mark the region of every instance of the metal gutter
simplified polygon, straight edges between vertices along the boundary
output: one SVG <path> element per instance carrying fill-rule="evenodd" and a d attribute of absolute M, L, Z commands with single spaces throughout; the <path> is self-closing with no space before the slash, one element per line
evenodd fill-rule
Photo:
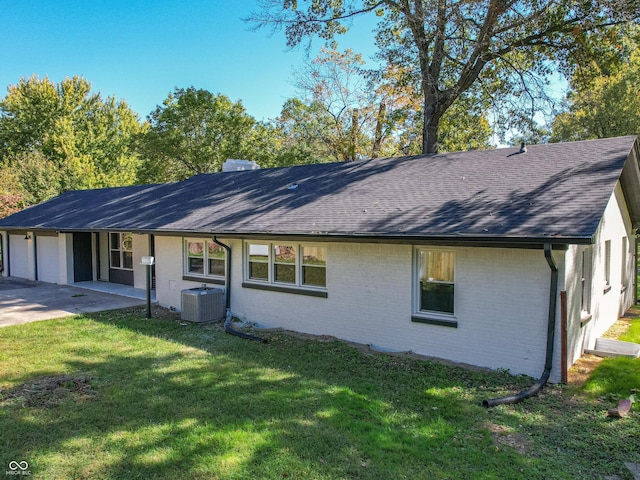
<path fill-rule="evenodd" d="M 262 231 L 245 232 L 218 230 L 214 231 L 119 228 L 67 228 L 1 227 L 8 232 L 17 230 L 22 231 L 26 229 L 33 232 L 52 231 L 61 232 L 131 232 L 135 234 L 151 234 L 159 236 L 189 236 L 209 238 L 213 235 L 239 239 L 249 238 L 258 239 L 269 239 L 285 237 L 294 241 L 314 241 L 337 242 L 348 241 L 366 243 L 392 243 L 413 244 L 417 243 L 453 246 L 475 246 L 525 248 L 540 249 L 547 243 L 552 243 L 556 249 L 561 245 L 594 245 L 594 236 L 502 236 L 458 234 L 454 235 L 396 234 L 352 232 L 344 233 L 314 232 L 274 232 Z"/>
<path fill-rule="evenodd" d="M 558 269 L 552 255 L 552 249 L 550 244 L 545 244 L 544 249 L 545 258 L 550 268 L 551 272 L 549 295 L 550 295 L 549 302 L 547 338 L 545 364 L 543 373 L 538 381 L 528 389 L 514 395 L 505 397 L 484 400 L 482 403 L 483 407 L 490 408 L 499 405 L 517 403 L 525 399 L 538 393 L 548 381 L 552 369 L 553 363 L 554 343 L 556 324 L 557 295 L 558 277 Z"/>

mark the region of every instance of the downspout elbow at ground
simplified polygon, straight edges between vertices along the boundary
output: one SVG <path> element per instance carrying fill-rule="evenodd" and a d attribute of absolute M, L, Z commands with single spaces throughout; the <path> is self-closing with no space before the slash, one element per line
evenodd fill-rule
<path fill-rule="evenodd" d="M 225 332 L 238 337 L 263 343 L 267 343 L 267 340 L 256 336 L 244 333 L 234 329 L 231 325 L 233 316 L 231 310 L 230 304 L 231 292 L 231 249 L 229 246 L 218 240 L 216 236 L 213 236 L 212 240 L 216 244 L 226 250 L 227 264 L 225 279 L 225 300 L 226 316 L 224 326 Z"/>
<path fill-rule="evenodd" d="M 544 244 L 544 255 L 551 271 L 549 294 L 549 306 L 547 336 L 546 353 L 544 370 L 538 381 L 528 389 L 514 395 L 505 397 L 484 400 L 482 403 L 483 407 L 489 408 L 504 404 L 512 404 L 517 403 L 538 393 L 544 386 L 547 382 L 550 376 L 553 364 L 554 344 L 555 339 L 556 319 L 558 276 L 558 268 L 552 256 L 552 244 Z"/>

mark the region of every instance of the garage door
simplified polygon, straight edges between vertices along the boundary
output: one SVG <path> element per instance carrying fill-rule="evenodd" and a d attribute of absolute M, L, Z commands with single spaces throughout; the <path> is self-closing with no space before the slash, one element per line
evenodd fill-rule
<path fill-rule="evenodd" d="M 37 257 L 38 279 L 40 281 L 52 283 L 57 283 L 59 278 L 58 265 L 58 238 L 49 236 L 37 236 Z"/>
<path fill-rule="evenodd" d="M 24 234 L 20 235 L 9 235 L 10 253 L 10 268 L 11 276 L 28 279 L 29 277 L 28 248 L 29 240 L 26 240 Z"/>

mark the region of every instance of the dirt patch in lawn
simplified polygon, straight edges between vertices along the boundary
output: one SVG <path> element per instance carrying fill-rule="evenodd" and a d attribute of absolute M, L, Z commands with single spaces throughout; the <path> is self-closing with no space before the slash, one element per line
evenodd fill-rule
<path fill-rule="evenodd" d="M 603 358 L 592 354 L 585 354 L 568 370 L 567 383 L 570 385 L 575 385 L 579 386 L 585 383 L 598 365 L 602 362 Z"/>
<path fill-rule="evenodd" d="M 496 449 L 507 446 L 512 448 L 522 455 L 529 455 L 531 447 L 527 438 L 523 434 L 513 431 L 511 428 L 501 425 L 491 423 L 487 426 L 491 433 Z"/>
<path fill-rule="evenodd" d="M 90 378 L 85 376 L 73 376 L 61 375 L 47 377 L 6 390 L 0 389 L 0 403 L 11 403 L 20 404 L 26 407 L 32 407 L 51 408 L 68 401 L 76 402 L 80 402 L 94 399 L 97 393 L 94 389 L 91 384 Z"/>

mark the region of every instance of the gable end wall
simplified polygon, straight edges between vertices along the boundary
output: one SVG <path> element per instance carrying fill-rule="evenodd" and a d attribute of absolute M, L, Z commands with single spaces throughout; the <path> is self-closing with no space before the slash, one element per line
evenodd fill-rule
<path fill-rule="evenodd" d="M 591 246 L 573 246 L 567 251 L 566 258 L 567 268 L 565 281 L 567 286 L 567 341 L 568 365 L 573 364 L 582 354 L 585 349 L 594 349 L 596 338 L 601 336 L 632 306 L 635 299 L 635 237 L 622 188 L 618 183 L 608 203 L 595 235 L 595 243 Z M 583 323 L 584 316 L 581 311 L 581 257 L 585 250 L 591 260 L 591 319 Z M 610 288 L 605 288 L 605 243 L 608 239 L 611 243 L 610 268 Z M 626 261 L 623 266 L 622 237 L 627 237 Z"/>

